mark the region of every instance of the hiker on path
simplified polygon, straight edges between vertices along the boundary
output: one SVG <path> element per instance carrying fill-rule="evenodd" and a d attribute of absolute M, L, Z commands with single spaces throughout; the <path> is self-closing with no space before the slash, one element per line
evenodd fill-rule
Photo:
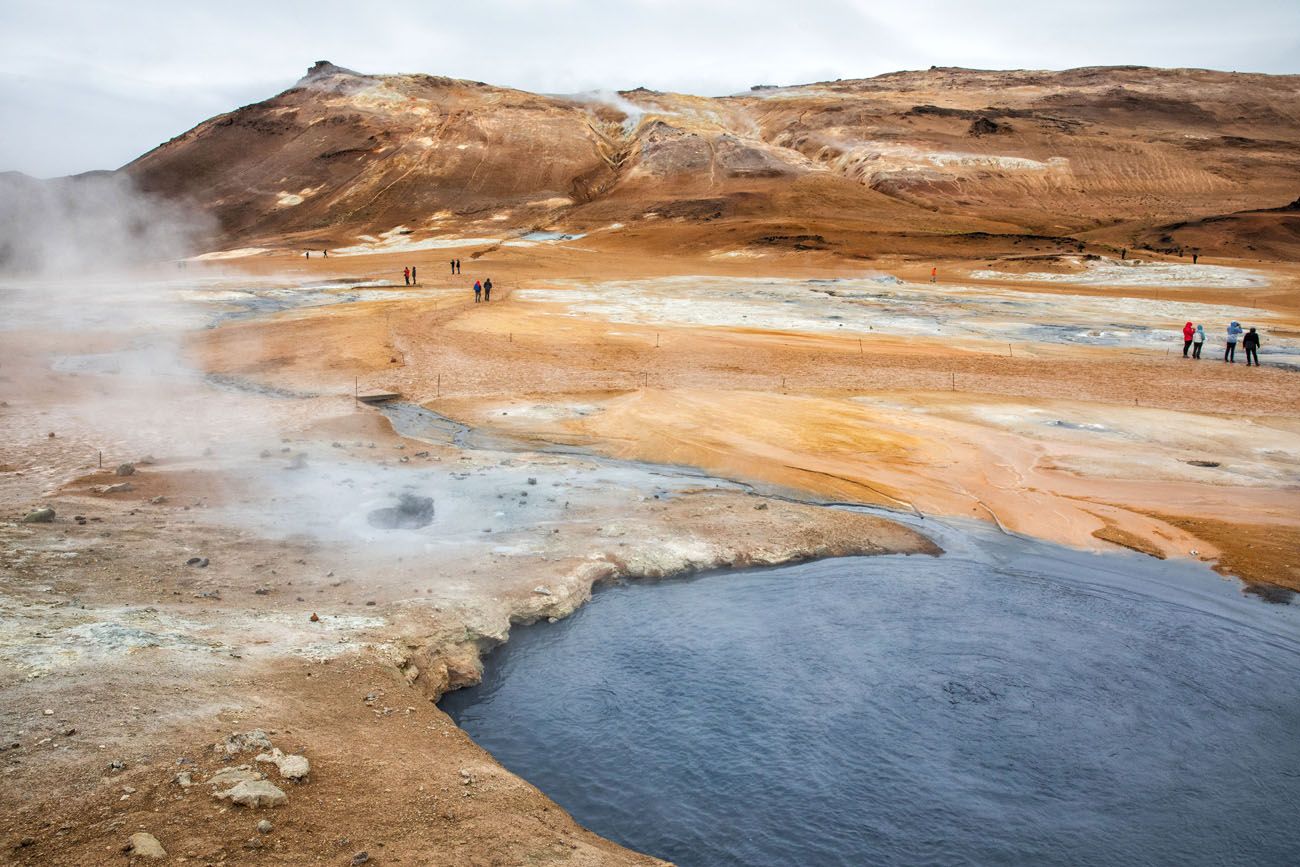
<path fill-rule="evenodd" d="M 1122 247 L 1121 252 L 1121 261 L 1126 260 L 1127 253 L 1127 249 Z"/>
<path fill-rule="evenodd" d="M 1192 322 L 1188 321 L 1185 325 L 1183 329 L 1184 344 L 1183 351 L 1183 358 L 1189 357 L 1188 353 L 1193 343 L 1194 337 L 1196 332 Z"/>
<path fill-rule="evenodd" d="M 1250 366 L 1253 360 L 1254 366 L 1259 367 L 1258 352 L 1258 348 L 1260 344 L 1260 339 L 1255 327 L 1251 327 L 1248 332 L 1244 336 L 1242 343 L 1246 353 L 1247 365 Z"/>
<path fill-rule="evenodd" d="M 404 279 L 405 285 L 409 286 L 411 282 L 411 276 L 409 267 L 403 269 Z"/>
<path fill-rule="evenodd" d="M 328 256 L 328 250 L 322 250 L 322 256 L 325 258 L 329 257 Z"/>
<path fill-rule="evenodd" d="M 456 260 L 452 259 L 454 260 L 449 260 L 450 270 L 451 274 L 455 275 L 456 271 Z"/>
<path fill-rule="evenodd" d="M 418 285 L 417 274 L 417 266 L 411 266 L 411 283 L 414 285 Z"/>
<path fill-rule="evenodd" d="M 1243 330 L 1238 322 L 1233 321 L 1227 329 L 1226 336 L 1226 342 L 1224 360 L 1226 362 L 1235 363 L 1235 351 L 1238 340 Z"/>
<path fill-rule="evenodd" d="M 932 267 L 930 278 L 930 283 L 937 283 L 937 267 Z"/>
<path fill-rule="evenodd" d="M 1199 255 L 1198 253 L 1194 253 L 1192 254 L 1193 264 L 1196 265 L 1198 261 Z"/>
<path fill-rule="evenodd" d="M 1200 359 L 1203 345 L 1205 341 L 1205 335 L 1202 324 L 1196 325 L 1193 337 L 1193 359 Z"/>
<path fill-rule="evenodd" d="M 492 282 L 490 278 L 487 278 L 483 284 L 484 302 L 490 302 L 490 296 L 492 288 Z"/>
<path fill-rule="evenodd" d="M 461 271 L 461 260 L 458 258 L 454 260 L 455 273 L 460 275 Z"/>
<path fill-rule="evenodd" d="M 480 282 L 476 280 L 473 287 L 475 303 L 480 303 L 481 294 L 483 288 Z"/>

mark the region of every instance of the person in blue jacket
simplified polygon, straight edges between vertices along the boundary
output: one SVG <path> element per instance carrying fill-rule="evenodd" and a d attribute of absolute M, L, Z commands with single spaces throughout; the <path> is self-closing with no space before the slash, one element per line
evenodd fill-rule
<path fill-rule="evenodd" d="M 1235 363 L 1235 351 L 1238 340 L 1243 331 L 1238 321 L 1234 321 L 1227 327 L 1224 361 L 1230 363 Z"/>
<path fill-rule="evenodd" d="M 1192 359 L 1200 359 L 1203 345 L 1205 341 L 1205 334 L 1203 329 L 1203 325 L 1197 324 L 1193 336 L 1193 350 Z"/>

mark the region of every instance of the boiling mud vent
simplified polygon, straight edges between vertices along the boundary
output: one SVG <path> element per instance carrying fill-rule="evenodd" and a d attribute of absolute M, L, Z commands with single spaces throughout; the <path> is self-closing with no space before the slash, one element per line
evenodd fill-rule
<path fill-rule="evenodd" d="M 204 122 L 118 170 L 48 182 L 0 174 L 0 798 L 0 859 L 45 867 L 161 858 L 190 864 L 415 863 L 651 864 L 1157 861 L 1282 864 L 1294 849 L 1296 590 L 1300 590 L 1300 282 L 1295 207 L 1300 107 L 1292 78 L 1139 68 L 996 72 L 944 68 L 707 98 L 642 89 L 553 97 L 429 75 L 371 75 L 320 62 L 291 90 Z M 1259 367 L 1225 361 L 1228 322 L 1260 334 Z M 1183 357 L 1185 322 L 1205 327 L 1202 351 Z M 475 304 L 472 285 L 492 279 L 492 297 Z"/>

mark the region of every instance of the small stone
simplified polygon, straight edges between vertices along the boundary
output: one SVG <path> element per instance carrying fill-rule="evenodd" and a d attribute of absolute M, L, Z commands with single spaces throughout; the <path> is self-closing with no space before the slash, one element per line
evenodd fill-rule
<path fill-rule="evenodd" d="M 47 716 L 51 716 L 54 714 L 54 710 L 48 708 L 43 710 L 43 715 Z"/>
<path fill-rule="evenodd" d="M 110 762 L 108 766 L 109 770 L 116 771 L 120 771 L 126 769 L 126 764 L 124 760 L 118 759 Z"/>
<path fill-rule="evenodd" d="M 265 834 L 269 834 L 273 829 L 273 825 L 269 820 L 263 819 L 258 822 L 257 827 L 258 832 Z"/>
<path fill-rule="evenodd" d="M 287 795 L 275 785 L 267 781 L 261 781 L 242 781 L 226 791 L 215 793 L 214 797 L 224 800 L 229 800 L 234 804 L 255 808 L 280 806 L 287 802 Z"/>
<path fill-rule="evenodd" d="M 119 465 L 115 470 L 115 475 L 121 477 L 132 476 L 135 472 L 135 468 L 134 464 L 128 462 Z"/>
<path fill-rule="evenodd" d="M 370 859 L 368 852 L 362 851 L 357 853 L 352 857 L 351 862 L 352 867 L 358 867 L 368 862 Z"/>
<path fill-rule="evenodd" d="M 552 592 L 546 586 L 539 585 L 533 589 L 532 593 L 544 596 L 551 596 Z"/>
<path fill-rule="evenodd" d="M 320 618 L 317 613 L 313 612 L 310 617 L 310 622 L 319 622 Z"/>
<path fill-rule="evenodd" d="M 167 853 L 155 836 L 146 832 L 138 832 L 131 835 L 124 850 L 132 856 L 153 859 L 163 859 L 167 857 Z"/>
<path fill-rule="evenodd" d="M 770 506 L 765 502 L 754 505 L 755 510 L 767 510 Z"/>
<path fill-rule="evenodd" d="M 156 505 L 162 504 L 166 502 L 166 497 L 161 495 L 150 498 L 149 503 Z"/>
<path fill-rule="evenodd" d="M 192 774 L 186 770 L 177 774 L 174 781 L 182 788 L 188 788 L 193 785 Z"/>
<path fill-rule="evenodd" d="M 254 761 L 275 764 L 280 773 L 281 777 L 300 781 L 310 774 L 310 765 L 308 760 L 305 756 L 297 755 L 287 755 L 277 748 L 268 753 L 259 754 Z"/>
<path fill-rule="evenodd" d="M 44 507 L 29 512 L 22 520 L 23 523 L 48 523 L 53 521 L 56 513 L 54 509 L 48 507 Z"/>
<path fill-rule="evenodd" d="M 537 478 L 533 477 L 529 477 L 527 480 L 527 485 L 534 486 L 538 484 Z"/>
<path fill-rule="evenodd" d="M 193 557 L 186 560 L 186 565 L 201 568 L 206 568 L 209 564 L 208 558 L 200 557 Z"/>

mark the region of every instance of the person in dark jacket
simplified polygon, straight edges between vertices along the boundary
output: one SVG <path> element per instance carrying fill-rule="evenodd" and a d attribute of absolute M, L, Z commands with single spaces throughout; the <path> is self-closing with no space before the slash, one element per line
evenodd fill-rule
<path fill-rule="evenodd" d="M 1189 321 L 1185 325 L 1183 329 L 1184 344 L 1183 351 L 1184 358 L 1189 357 L 1189 351 L 1192 345 L 1195 334 L 1195 329 L 1193 323 Z"/>
<path fill-rule="evenodd" d="M 490 278 L 487 278 L 483 284 L 483 298 L 484 302 L 490 302 L 490 296 L 492 288 L 492 282 Z"/>
<path fill-rule="evenodd" d="M 1244 335 L 1242 343 L 1246 353 L 1247 365 L 1250 366 L 1253 360 L 1254 366 L 1259 367 L 1258 352 L 1258 348 L 1260 344 L 1260 339 L 1255 327 L 1251 327 L 1248 332 Z"/>
<path fill-rule="evenodd" d="M 418 285 L 417 272 L 417 266 L 411 266 L 411 281 L 412 285 Z"/>

